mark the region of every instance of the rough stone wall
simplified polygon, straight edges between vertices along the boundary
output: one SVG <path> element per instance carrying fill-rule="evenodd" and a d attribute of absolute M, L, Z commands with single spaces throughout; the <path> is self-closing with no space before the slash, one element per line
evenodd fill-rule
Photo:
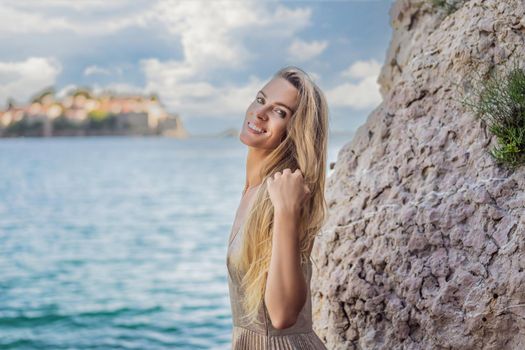
<path fill-rule="evenodd" d="M 312 283 L 314 302 L 314 328 L 330 349 L 525 349 L 525 165 L 514 172 L 497 166 L 487 151 L 496 141 L 473 115 L 460 106 L 458 86 L 466 86 L 472 70 L 486 71 L 492 66 L 505 66 L 509 58 L 525 53 L 525 1 L 470 0 L 449 16 L 437 13 L 429 1 L 398 0 L 391 7 L 391 23 L 394 33 L 379 80 L 384 100 L 370 115 L 351 141 L 340 150 L 334 171 L 327 183 L 326 194 L 330 209 L 329 218 L 314 246 L 313 257 L 319 269 L 314 269 Z"/>

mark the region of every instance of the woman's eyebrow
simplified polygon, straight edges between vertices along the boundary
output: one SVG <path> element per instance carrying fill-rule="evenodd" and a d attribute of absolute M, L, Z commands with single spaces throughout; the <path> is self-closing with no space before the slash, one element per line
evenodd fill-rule
<path fill-rule="evenodd" d="M 292 109 L 286 105 L 282 103 L 278 102 L 275 102 L 275 104 L 282 106 L 286 108 L 291 112 L 292 112 Z M 260 93 L 266 98 L 267 98 L 266 94 L 261 90 L 259 90 Z"/>

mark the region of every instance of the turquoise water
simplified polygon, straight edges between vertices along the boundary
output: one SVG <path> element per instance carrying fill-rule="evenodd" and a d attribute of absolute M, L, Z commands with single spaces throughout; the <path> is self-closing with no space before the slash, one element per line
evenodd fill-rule
<path fill-rule="evenodd" d="M 29 139 L 0 139 L 0 349 L 229 349 L 232 328 L 225 261 L 228 236 L 244 184 L 246 147 L 236 138 L 202 138 L 179 140 L 167 138 L 114 137 Z M 329 161 L 335 161 L 339 148 L 350 139 L 348 135 L 330 138 Z"/>

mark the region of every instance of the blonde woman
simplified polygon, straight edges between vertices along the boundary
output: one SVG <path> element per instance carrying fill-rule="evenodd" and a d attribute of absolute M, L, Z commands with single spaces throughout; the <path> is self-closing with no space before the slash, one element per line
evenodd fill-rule
<path fill-rule="evenodd" d="M 265 86 L 257 93 L 247 110 L 239 138 L 248 148 L 246 168 L 246 182 L 230 235 L 226 262 L 229 275 L 229 289 L 233 321 L 232 350 L 295 349 L 327 349 L 312 328 L 310 283 L 312 271 L 310 256 L 314 239 L 323 224 L 327 211 L 324 193 L 328 129 L 328 107 L 323 93 L 304 71 L 293 66 L 280 69 Z"/>

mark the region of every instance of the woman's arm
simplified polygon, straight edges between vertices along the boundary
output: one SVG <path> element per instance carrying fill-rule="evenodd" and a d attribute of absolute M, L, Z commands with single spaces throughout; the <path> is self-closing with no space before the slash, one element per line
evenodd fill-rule
<path fill-rule="evenodd" d="M 296 323 L 298 316 L 306 301 L 307 293 L 307 284 L 300 265 L 299 234 L 297 231 L 299 216 L 299 210 L 288 211 L 278 210 L 273 213 L 274 215 L 271 259 L 270 262 L 264 299 L 268 310 L 272 325 L 278 329 L 283 329 L 291 326 Z"/>

